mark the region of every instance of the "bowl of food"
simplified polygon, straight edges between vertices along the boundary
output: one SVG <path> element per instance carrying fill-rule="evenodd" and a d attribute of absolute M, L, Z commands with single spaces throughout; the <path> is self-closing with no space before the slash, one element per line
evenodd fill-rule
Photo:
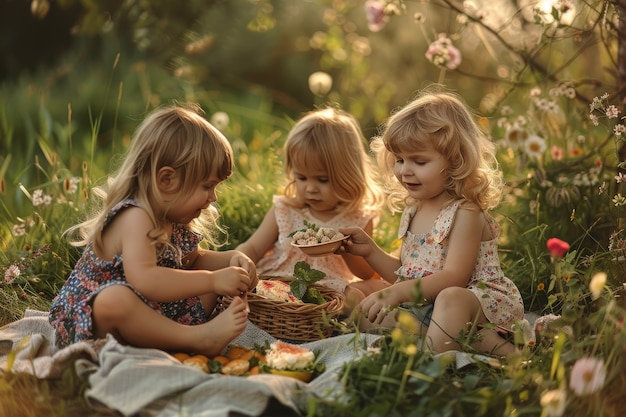
<path fill-rule="evenodd" d="M 337 231 L 331 228 L 320 228 L 316 229 L 310 228 L 309 228 L 293 232 L 291 245 L 297 247 L 309 256 L 316 257 L 334 254 L 348 237 Z"/>
<path fill-rule="evenodd" d="M 266 353 L 263 368 L 264 372 L 294 378 L 306 383 L 311 381 L 316 375 L 324 371 L 325 367 L 322 363 L 317 362 L 315 353 L 308 349 L 278 340 L 270 345 L 270 349 Z"/>

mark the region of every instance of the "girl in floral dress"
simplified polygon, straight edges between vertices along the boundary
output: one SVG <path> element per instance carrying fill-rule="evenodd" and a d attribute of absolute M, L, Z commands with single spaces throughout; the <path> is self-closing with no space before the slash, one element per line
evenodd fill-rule
<path fill-rule="evenodd" d="M 70 229 L 71 243 L 85 248 L 72 273 L 54 300 L 49 313 L 49 320 L 56 330 L 56 343 L 59 348 L 82 340 L 101 338 L 110 333 L 122 343 L 137 346 L 215 355 L 244 330 L 247 322 L 247 306 L 242 295 L 256 286 L 256 267 L 248 257 L 237 251 L 216 252 L 199 248 L 199 243 L 204 239 L 216 245 L 217 213 L 213 205 L 216 200 L 216 187 L 231 175 L 233 168 L 233 154 L 227 139 L 200 115 L 195 106 L 163 106 L 152 112 L 138 127 L 125 159 L 117 173 L 99 193 L 103 198 L 103 208 L 92 218 Z M 210 320 L 218 295 L 230 295 L 235 299 L 226 310 Z"/>
<path fill-rule="evenodd" d="M 430 88 L 388 119 L 382 137 L 376 138 L 372 145 L 391 188 L 390 205 L 397 210 L 404 207 L 398 235 L 403 241 L 399 258 L 383 251 L 368 235 L 357 228 L 344 228 L 341 232 L 351 235 L 345 246 L 347 252 L 361 256 L 385 279 L 394 284 L 368 296 L 357 307 L 360 316 L 355 316 L 363 330 L 376 326 L 394 327 L 397 314 L 388 314 L 399 308 L 413 312 L 421 321 L 426 348 L 439 352 L 460 349 L 459 339 L 472 322 L 480 330 L 471 347 L 483 352 L 506 356 L 516 348 L 501 336 L 500 329 L 511 329 L 512 325 L 523 318 L 523 300 L 515 284 L 502 273 L 496 246 L 500 228 L 487 211 L 499 205 L 503 183 L 492 142 L 481 132 L 468 108 L 456 94 Z"/>
<path fill-rule="evenodd" d="M 284 194 L 273 198 L 274 204 L 255 233 L 237 248 L 257 263 L 258 274 L 277 277 L 293 277 L 294 266 L 299 261 L 305 261 L 313 268 L 324 272 L 327 276 L 318 283 L 346 294 L 346 312 L 367 294 L 384 287 L 386 283 L 378 278 L 373 270 L 362 258 L 348 254 L 311 257 L 291 245 L 293 231 L 306 228 L 305 221 L 321 227 L 336 229 L 347 226 L 360 226 L 368 235 L 372 234 L 384 197 L 365 147 L 365 139 L 358 123 L 352 115 L 336 108 L 323 108 L 305 114 L 292 128 L 284 145 L 285 171 L 288 182 Z"/>

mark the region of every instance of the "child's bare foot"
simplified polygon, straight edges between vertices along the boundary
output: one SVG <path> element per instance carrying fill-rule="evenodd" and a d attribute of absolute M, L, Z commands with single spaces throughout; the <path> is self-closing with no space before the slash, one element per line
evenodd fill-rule
<path fill-rule="evenodd" d="M 202 352 L 210 357 L 217 355 L 235 338 L 241 334 L 245 328 L 247 323 L 247 304 L 239 297 L 234 297 L 228 308 L 203 325 L 202 335 L 204 348 Z"/>

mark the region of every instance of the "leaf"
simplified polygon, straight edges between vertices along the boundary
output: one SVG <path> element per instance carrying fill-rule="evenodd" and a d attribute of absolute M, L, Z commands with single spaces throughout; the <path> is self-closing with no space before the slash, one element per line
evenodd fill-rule
<path fill-rule="evenodd" d="M 295 297 L 304 301 L 303 298 L 307 290 L 308 286 L 305 281 L 298 279 L 297 279 L 290 282 L 290 287 L 291 291 Z"/>
<path fill-rule="evenodd" d="M 294 277 L 299 278 L 305 278 L 309 275 L 308 274 L 311 269 L 310 265 L 306 262 L 304 261 L 300 261 L 295 264 L 294 269 Z"/>
<path fill-rule="evenodd" d="M 327 275 L 323 272 L 315 269 L 310 269 L 306 278 L 306 282 L 310 285 L 324 278 Z"/>
<path fill-rule="evenodd" d="M 310 292 L 307 290 L 315 290 L 309 288 L 309 286 L 322 279 L 327 275 L 323 272 L 315 269 L 312 269 L 308 263 L 304 261 L 298 261 L 294 267 L 294 279 L 290 283 L 290 289 L 294 296 L 306 302 L 310 302 L 318 304 L 326 302 L 317 289 L 317 295 L 314 291 Z M 312 301 L 308 301 L 304 298 L 308 292 Z"/>
<path fill-rule="evenodd" d="M 307 287 L 305 293 L 302 299 L 305 302 L 317 304 L 324 304 L 326 301 L 319 290 L 317 288 Z"/>

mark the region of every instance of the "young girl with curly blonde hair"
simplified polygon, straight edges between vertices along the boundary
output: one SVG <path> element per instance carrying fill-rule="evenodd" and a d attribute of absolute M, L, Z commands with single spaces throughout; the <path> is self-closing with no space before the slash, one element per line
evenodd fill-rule
<path fill-rule="evenodd" d="M 502 272 L 497 249 L 499 226 L 487 212 L 499 204 L 503 187 L 502 175 L 495 157 L 495 148 L 476 123 L 466 104 L 456 94 L 429 88 L 387 120 L 382 137 L 376 138 L 372 145 L 378 154 L 379 163 L 391 188 L 390 203 L 394 210 L 404 207 L 398 235 L 403 241 L 399 258 L 383 251 L 368 235 L 357 228 L 344 228 L 341 232 L 352 235 L 346 244 L 347 252 L 363 257 L 382 277 L 393 285 L 367 296 L 358 307 L 362 329 L 377 326 L 394 327 L 396 318 L 395 310 L 399 307 L 414 313 L 421 322 L 427 348 L 438 352 L 460 349 L 459 339 L 472 322 L 480 329 L 472 345 L 477 350 L 503 356 L 514 351 L 514 346 L 499 334 L 498 327 L 508 329 L 517 321 L 523 319 L 523 303 L 519 290 Z M 419 282 L 422 298 L 416 300 L 416 278 Z"/>
<path fill-rule="evenodd" d="M 92 218 L 70 229 L 73 245 L 86 247 L 72 273 L 54 300 L 49 313 L 49 320 L 56 330 L 56 343 L 60 348 L 81 340 L 101 338 L 110 333 L 122 343 L 138 346 L 215 355 L 244 330 L 247 322 L 247 305 L 241 296 L 256 285 L 256 267 L 248 257 L 237 251 L 219 252 L 200 248 L 199 243 L 206 238 L 210 244 L 217 245 L 215 233 L 220 231 L 216 222 L 217 212 L 213 204 L 217 200 L 216 189 L 233 172 L 233 153 L 227 139 L 199 114 L 197 107 L 176 105 L 159 108 L 147 116 L 136 131 L 126 157 L 117 173 L 98 194 L 105 200 L 102 209 Z M 230 295 L 235 299 L 228 309 L 209 320 L 219 295 Z"/>

